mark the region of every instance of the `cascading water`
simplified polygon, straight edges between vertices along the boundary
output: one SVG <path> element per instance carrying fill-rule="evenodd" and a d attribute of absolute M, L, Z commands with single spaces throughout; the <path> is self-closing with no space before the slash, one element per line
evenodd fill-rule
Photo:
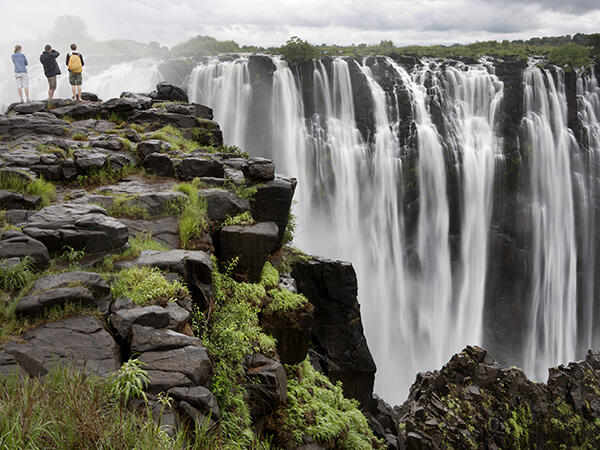
<path fill-rule="evenodd" d="M 226 143 L 246 148 L 246 138 L 251 92 L 247 58 L 239 58 L 232 61 L 221 61 L 214 59 L 193 69 L 190 78 L 189 96 L 191 101 L 210 106 L 214 111 L 215 119 L 218 123 L 223 124 L 224 138 Z"/>
<path fill-rule="evenodd" d="M 531 194 L 533 264 L 532 273 L 531 306 L 525 354 L 524 367 L 527 373 L 542 380 L 548 367 L 575 359 L 577 330 L 576 309 L 576 251 L 573 194 L 570 165 L 570 154 L 578 147 L 571 130 L 567 127 L 567 110 L 564 75 L 560 69 L 556 69 L 556 84 L 550 71 L 531 66 L 524 73 L 525 90 L 524 95 L 525 116 L 523 120 L 526 129 L 529 154 Z"/>

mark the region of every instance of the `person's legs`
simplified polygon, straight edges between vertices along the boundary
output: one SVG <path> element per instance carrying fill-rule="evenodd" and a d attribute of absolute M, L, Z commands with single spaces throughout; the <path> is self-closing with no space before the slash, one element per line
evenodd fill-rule
<path fill-rule="evenodd" d="M 15 76 L 18 92 L 20 99 L 21 102 L 23 102 L 23 89 L 24 85 L 23 83 L 22 74 L 18 73 L 14 75 Z"/>
<path fill-rule="evenodd" d="M 56 89 L 56 76 L 52 76 L 54 77 L 49 77 L 48 80 L 49 85 L 48 96 L 49 100 L 52 100 Z"/>
<path fill-rule="evenodd" d="M 24 74 L 21 74 L 22 83 L 27 101 L 28 102 L 30 102 L 31 101 L 29 93 L 28 74 L 26 73 L 22 73 Z"/>
<path fill-rule="evenodd" d="M 23 103 L 23 89 L 20 87 L 18 87 L 18 91 L 21 103 L 22 101 Z"/>
<path fill-rule="evenodd" d="M 70 86 L 72 87 L 73 100 L 76 100 L 76 86 L 74 85 Z"/>
<path fill-rule="evenodd" d="M 81 102 L 82 98 L 82 86 L 80 83 L 77 87 L 79 99 Z"/>

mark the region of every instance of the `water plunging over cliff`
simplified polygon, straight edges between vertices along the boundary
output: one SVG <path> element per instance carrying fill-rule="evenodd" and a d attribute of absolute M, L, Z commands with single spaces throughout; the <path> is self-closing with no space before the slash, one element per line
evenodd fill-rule
<path fill-rule="evenodd" d="M 530 149 L 530 171 L 533 261 L 532 276 L 531 305 L 524 364 L 526 372 L 542 380 L 548 367 L 575 359 L 577 327 L 576 310 L 576 251 L 573 197 L 569 156 L 578 146 L 566 123 L 567 117 L 564 75 L 558 70 L 556 83 L 549 71 L 530 66 L 525 72 L 524 121 L 527 134 L 527 143 Z"/>

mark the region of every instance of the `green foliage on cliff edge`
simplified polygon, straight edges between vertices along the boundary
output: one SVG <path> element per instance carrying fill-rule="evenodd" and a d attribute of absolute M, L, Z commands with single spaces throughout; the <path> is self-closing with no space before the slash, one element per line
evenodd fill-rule
<path fill-rule="evenodd" d="M 294 35 L 293 37 L 289 38 L 287 42 L 279 48 L 279 52 L 288 63 L 293 64 L 298 64 L 307 62 L 322 55 L 321 52 L 314 46 L 308 42 Z"/>

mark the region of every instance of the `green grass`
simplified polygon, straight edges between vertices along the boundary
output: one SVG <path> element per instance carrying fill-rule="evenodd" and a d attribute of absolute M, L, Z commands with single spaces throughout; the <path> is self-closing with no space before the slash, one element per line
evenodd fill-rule
<path fill-rule="evenodd" d="M 129 298 L 136 304 L 143 306 L 154 303 L 173 301 L 179 298 L 183 298 L 189 295 L 188 288 L 178 281 L 168 281 L 164 276 L 159 269 L 147 267 L 131 267 L 118 272 L 111 286 L 111 292 L 114 298 L 121 296 Z"/>
<path fill-rule="evenodd" d="M 253 225 L 255 222 L 250 212 L 246 210 L 246 212 L 239 214 L 235 216 L 227 216 L 221 226 L 229 226 L 233 225 L 244 226 Z"/>
<path fill-rule="evenodd" d="M 346 399 L 343 395 L 341 383 L 334 385 L 323 375 L 317 372 L 307 360 L 297 365 L 285 367 L 288 377 L 287 384 L 288 392 L 285 405 L 275 412 L 273 416 L 268 419 L 268 428 L 275 432 L 277 437 L 276 444 L 282 448 L 291 448 L 301 445 L 304 434 L 310 436 L 318 443 L 328 448 L 359 450 L 377 448 L 384 448 L 384 443 L 375 438 L 366 418 L 358 408 L 358 401 Z"/>
<path fill-rule="evenodd" d="M 110 272 L 114 271 L 114 263 L 117 261 L 122 261 L 133 260 L 139 257 L 140 253 L 145 250 L 153 250 L 164 251 L 169 250 L 169 247 L 152 239 L 152 236 L 150 232 L 142 232 L 129 239 L 129 247 L 119 254 L 113 254 L 106 256 L 102 262 L 101 267 L 105 271 Z"/>
<path fill-rule="evenodd" d="M 304 295 L 294 293 L 285 289 L 280 290 L 276 289 L 269 290 L 269 295 L 272 300 L 265 308 L 265 311 L 272 314 L 281 313 L 285 313 L 293 311 L 297 311 L 305 308 L 310 304 Z"/>
<path fill-rule="evenodd" d="M 131 196 L 125 195 L 116 197 L 115 197 L 113 202 L 110 206 L 106 208 L 108 214 L 114 217 L 122 217 L 136 219 L 147 219 L 149 216 L 148 210 L 143 206 L 135 202 L 137 196 Z"/>
<path fill-rule="evenodd" d="M 0 189 L 7 190 L 25 195 L 33 195 L 41 197 L 41 207 L 47 206 L 52 202 L 56 194 L 56 189 L 53 183 L 44 180 L 41 176 L 36 178 L 33 180 L 26 180 L 16 175 L 7 173 L 0 173 Z"/>
<path fill-rule="evenodd" d="M 296 230 L 297 226 L 297 219 L 295 215 L 290 211 L 287 225 L 283 235 L 283 240 L 282 240 L 284 245 L 292 242 L 294 237 L 294 234 Z"/>
<path fill-rule="evenodd" d="M 82 133 L 76 133 L 71 136 L 71 138 L 72 140 L 77 141 L 86 141 L 88 140 L 88 136 Z"/>
<path fill-rule="evenodd" d="M 110 167 L 105 167 L 98 169 L 92 169 L 85 175 L 78 175 L 75 180 L 75 184 L 84 187 L 90 187 L 99 186 L 107 184 L 113 184 L 130 175 L 139 171 L 139 167 L 132 165 L 128 165 L 119 170 L 115 170 Z"/>
<path fill-rule="evenodd" d="M 197 184 L 194 179 L 191 183 L 182 183 L 175 186 L 175 190 L 186 194 L 187 198 L 186 200 L 173 205 L 174 212 L 178 215 L 179 234 L 181 247 L 185 249 L 194 249 L 196 241 L 201 238 L 203 234 L 208 228 L 208 222 L 206 218 L 206 199 L 198 194 L 198 189 Z"/>
<path fill-rule="evenodd" d="M 111 392 L 111 382 L 103 380 L 93 375 L 85 375 L 82 371 L 64 368 L 54 368 L 44 379 L 24 377 L 21 381 L 15 376 L 0 379 L 0 445 L 3 449 L 128 449 L 150 450 L 157 449 L 183 449 L 196 450 L 213 448 L 214 439 L 207 427 L 200 425 L 192 426 L 188 433 L 186 427 L 179 428 L 171 439 L 160 428 L 161 415 L 153 418 L 149 408 L 134 410 L 125 408 L 123 398 L 114 396 L 120 392 Z"/>
<path fill-rule="evenodd" d="M 184 137 L 182 131 L 170 125 L 163 127 L 149 135 L 148 139 L 157 139 L 165 141 L 172 145 L 176 149 L 186 153 L 190 153 L 199 148 L 199 144 L 193 140 L 187 139 Z"/>
<path fill-rule="evenodd" d="M 244 184 L 239 185 L 235 184 L 229 180 L 224 183 L 223 188 L 232 191 L 239 197 L 243 199 L 251 200 L 257 192 L 259 185 L 251 185 L 251 186 Z"/>
<path fill-rule="evenodd" d="M 33 279 L 34 275 L 31 269 L 31 260 L 25 256 L 18 264 L 11 266 L 7 266 L 5 260 L 0 260 L 0 291 L 12 292 L 22 288 L 26 285 Z"/>

